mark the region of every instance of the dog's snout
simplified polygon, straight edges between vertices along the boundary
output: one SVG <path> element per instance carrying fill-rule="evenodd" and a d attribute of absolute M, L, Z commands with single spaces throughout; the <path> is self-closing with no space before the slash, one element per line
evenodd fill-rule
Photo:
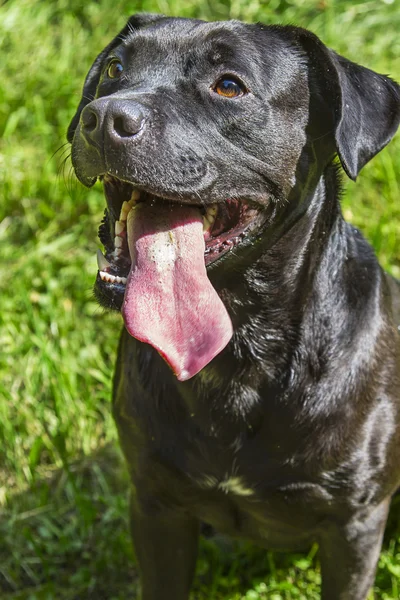
<path fill-rule="evenodd" d="M 116 99 L 111 101 L 108 99 L 98 99 L 89 104 L 82 112 L 81 122 L 82 128 L 82 133 L 89 143 L 99 146 L 107 135 L 114 143 L 123 143 L 133 138 L 142 130 L 145 120 L 145 116 L 141 107 L 138 103 L 126 100 Z"/>

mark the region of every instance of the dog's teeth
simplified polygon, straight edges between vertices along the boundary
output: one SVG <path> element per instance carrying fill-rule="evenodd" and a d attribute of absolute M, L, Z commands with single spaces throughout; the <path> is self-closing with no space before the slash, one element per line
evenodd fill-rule
<path fill-rule="evenodd" d="M 125 222 L 123 221 L 116 221 L 115 224 L 115 234 L 116 236 L 119 235 L 125 230 Z"/>
<path fill-rule="evenodd" d="M 127 278 L 118 276 L 115 276 L 109 273 L 102 271 L 99 272 L 99 273 L 102 280 L 111 283 L 116 283 L 114 282 L 125 284 L 127 283 Z"/>
<path fill-rule="evenodd" d="M 115 279 L 113 275 L 110 274 L 103 271 L 100 271 L 99 273 L 102 280 L 104 281 L 111 282 Z"/>
<path fill-rule="evenodd" d="M 131 208 L 131 207 L 128 202 L 124 201 L 121 208 L 119 220 L 122 221 L 126 221 L 127 214 L 128 214 Z"/>
<path fill-rule="evenodd" d="M 114 244 L 115 248 L 121 248 L 123 244 L 123 242 L 122 238 L 117 235 L 116 235 L 114 239 Z"/>
<path fill-rule="evenodd" d="M 119 283 L 126 284 L 127 280 L 127 278 L 118 276 L 116 276 L 116 280 L 118 284 Z"/>
<path fill-rule="evenodd" d="M 125 222 L 129 213 L 131 209 L 135 206 L 136 202 L 132 197 L 129 201 L 124 201 L 121 208 L 119 220 Z M 135 192 L 132 192 L 132 196 L 133 196 Z"/>
<path fill-rule="evenodd" d="M 203 231 L 208 231 L 211 227 L 213 224 L 215 220 L 215 217 L 209 217 L 208 215 L 204 215 L 203 218 Z"/>
<path fill-rule="evenodd" d="M 138 190 L 133 190 L 131 194 L 131 197 L 129 201 L 124 201 L 121 208 L 120 212 L 119 221 L 125 223 L 127 219 L 127 216 L 132 208 L 135 206 L 140 197 L 140 191 Z M 117 230 L 116 233 L 117 235 Z"/>
<path fill-rule="evenodd" d="M 97 260 L 98 268 L 100 271 L 104 271 L 106 269 L 111 267 L 110 263 L 107 260 L 102 253 L 100 249 L 98 249 L 97 252 Z"/>
<path fill-rule="evenodd" d="M 212 205 L 206 209 L 206 213 L 203 217 L 203 231 L 207 231 L 211 226 L 214 222 L 216 218 L 218 208 L 217 205 Z"/>
<path fill-rule="evenodd" d="M 212 224 L 213 223 L 210 223 L 206 216 L 203 216 L 203 232 L 208 231 L 210 228 Z"/>
<path fill-rule="evenodd" d="M 138 190 L 133 190 L 131 196 L 130 201 L 131 201 L 135 203 L 140 197 L 140 191 Z"/>
<path fill-rule="evenodd" d="M 122 253 L 122 249 L 118 247 L 116 248 L 115 248 L 112 254 L 115 258 L 116 259 L 120 258 L 119 257 Z"/>

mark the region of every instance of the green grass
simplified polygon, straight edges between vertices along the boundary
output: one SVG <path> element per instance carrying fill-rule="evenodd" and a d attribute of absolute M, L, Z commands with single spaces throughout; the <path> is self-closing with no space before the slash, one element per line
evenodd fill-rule
<path fill-rule="evenodd" d="M 95 55 L 135 11 L 152 11 L 213 19 L 236 18 L 298 24 L 312 29 L 329 45 L 354 60 L 400 80 L 400 13 L 397 1 L 293 0 L 203 0 L 145 0 L 138 2 L 116 0 L 82 1 L 9 0 L 0 7 L 0 193 L 0 279 L 1 295 L 0 338 L 0 597 L 7 600 L 122 599 L 135 596 L 137 577 L 127 529 L 127 480 L 116 442 L 116 435 L 110 412 L 111 378 L 121 320 L 118 315 L 105 314 L 93 301 L 91 290 L 96 270 L 97 227 L 105 205 L 101 190 L 86 191 L 75 182 L 68 162 L 63 166 L 65 131 L 78 101 L 84 76 Z M 272 554 L 247 546 L 218 541 L 203 541 L 193 598 L 200 600 L 313 600 L 319 597 L 319 572 L 314 547 L 308 555 Z M 374 246 L 384 267 L 400 277 L 400 136 L 364 169 L 356 185 L 347 183 L 343 209 L 347 217 L 361 228 Z M 400 514 L 398 501 L 391 514 L 375 588 L 375 598 L 388 600 L 400 597 Z"/>

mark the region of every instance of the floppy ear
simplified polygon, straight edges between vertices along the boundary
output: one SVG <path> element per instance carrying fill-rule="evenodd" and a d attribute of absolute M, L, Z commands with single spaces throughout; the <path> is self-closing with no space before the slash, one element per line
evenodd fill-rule
<path fill-rule="evenodd" d="M 322 91 L 326 101 L 333 109 L 334 134 L 337 152 L 344 170 L 351 179 L 355 180 L 362 167 L 382 149 L 391 139 L 395 133 L 400 121 L 400 87 L 388 77 L 377 73 L 350 61 L 330 50 L 311 32 L 297 28 L 297 40 L 306 51 L 318 82 L 322 81 Z"/>
<path fill-rule="evenodd" d="M 84 107 L 92 101 L 95 97 L 97 87 L 99 83 L 104 61 L 107 57 L 112 49 L 118 46 L 128 34 L 133 32 L 150 23 L 163 19 L 163 15 L 158 14 L 142 13 L 144 14 L 132 15 L 123 29 L 119 33 L 96 58 L 86 77 L 83 88 L 81 99 L 76 112 L 67 130 L 67 138 L 68 142 L 72 143 L 75 131 L 78 125 L 81 113 Z"/>

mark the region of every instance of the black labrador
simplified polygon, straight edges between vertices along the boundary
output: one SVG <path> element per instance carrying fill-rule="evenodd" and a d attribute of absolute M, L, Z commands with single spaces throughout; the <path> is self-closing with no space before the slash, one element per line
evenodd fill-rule
<path fill-rule="evenodd" d="M 122 311 L 126 328 L 121 335 L 114 387 L 114 413 L 132 481 L 131 525 L 141 577 L 143 600 L 187 600 L 195 567 L 200 522 L 220 531 L 274 549 L 301 549 L 315 541 L 319 543 L 323 600 L 364 600 L 373 582 L 390 500 L 400 482 L 400 412 L 399 363 L 400 285 L 381 270 L 373 251 L 357 229 L 343 220 L 340 207 L 340 164 L 353 181 L 362 167 L 391 140 L 400 120 L 400 88 L 390 79 L 349 61 L 324 46 L 314 34 L 297 27 L 193 20 L 144 14 L 131 17 L 125 28 L 97 57 L 85 81 L 82 99 L 68 131 L 75 173 L 86 187 L 101 179 L 108 204 L 99 234 L 106 256 L 99 251 L 95 294 L 102 305 Z"/>

